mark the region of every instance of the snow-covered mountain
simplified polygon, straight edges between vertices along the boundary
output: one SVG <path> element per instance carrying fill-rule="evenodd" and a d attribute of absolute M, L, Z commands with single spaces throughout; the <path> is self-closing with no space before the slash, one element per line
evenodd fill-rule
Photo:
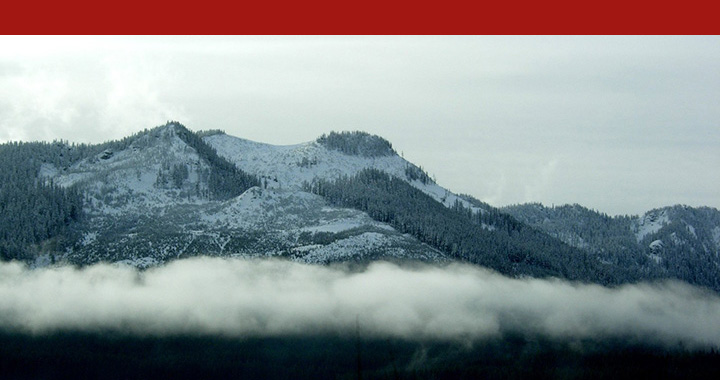
<path fill-rule="evenodd" d="M 306 263 L 365 262 L 379 259 L 436 262 L 462 261 L 484 266 L 512 276 L 550 276 L 608 284 L 672 277 L 720 290 L 720 215 L 716 209 L 675 206 L 651 211 L 640 217 L 609 217 L 578 205 L 548 208 L 535 203 L 498 209 L 465 195 L 457 195 L 435 183 L 421 168 L 401 158 L 384 139 L 361 132 L 329 133 L 309 142 L 284 147 L 235 138 L 219 131 L 192 132 L 176 121 L 120 140 L 97 145 L 72 144 L 62 141 L 50 143 L 12 143 L 0 145 L 0 259 L 20 259 L 41 266 L 59 262 L 79 264 L 118 262 L 141 267 L 158 265 L 175 258 L 198 255 L 233 256 L 277 256 Z"/>
<path fill-rule="evenodd" d="M 62 168 L 43 162 L 39 176 L 63 187 L 77 186 L 84 192 L 85 221 L 79 226 L 81 234 L 77 242 L 64 251 L 41 255 L 37 260 L 37 265 L 60 259 L 83 264 L 101 261 L 122 262 L 139 266 L 154 265 L 173 258 L 195 255 L 254 256 L 282 255 L 303 262 L 324 263 L 353 260 L 404 259 L 443 261 L 445 256 L 435 249 L 357 210 L 331 206 L 322 197 L 302 190 L 302 182 L 351 174 L 359 168 L 372 165 L 372 160 L 344 155 L 314 142 L 290 147 L 280 147 L 256 143 L 220 134 L 211 134 L 201 139 L 251 176 L 257 176 L 258 182 L 235 196 L 220 198 L 212 196 L 213 163 L 181 137 L 191 132 L 176 122 L 139 134 L 123 149 L 115 151 L 109 148 Z M 410 164 L 395 155 L 377 160 L 389 171 L 401 175 Z M 417 185 L 436 193 L 445 191 L 434 184 L 421 184 Z M 302 166 L 304 159 L 311 159 L 310 170 Z"/>

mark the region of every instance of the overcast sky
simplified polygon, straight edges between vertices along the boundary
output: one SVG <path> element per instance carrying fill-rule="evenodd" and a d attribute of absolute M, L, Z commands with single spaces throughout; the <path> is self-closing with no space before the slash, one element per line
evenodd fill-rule
<path fill-rule="evenodd" d="M 404 157 L 435 175 L 439 184 L 455 192 L 468 193 L 495 206 L 534 201 L 550 204 L 578 203 L 610 214 L 635 214 L 660 206 L 678 204 L 720 206 L 720 37 L 0 37 L 0 141 L 62 139 L 79 142 L 98 142 L 118 138 L 177 119 L 192 129 L 222 129 L 231 135 L 274 144 L 293 144 L 311 140 L 332 130 L 362 130 L 386 137 Z"/>

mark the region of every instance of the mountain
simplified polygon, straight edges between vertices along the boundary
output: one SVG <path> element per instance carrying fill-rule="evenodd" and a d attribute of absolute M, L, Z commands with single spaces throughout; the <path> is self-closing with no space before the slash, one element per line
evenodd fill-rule
<path fill-rule="evenodd" d="M 660 208 L 649 211 L 639 216 L 609 216 L 578 205 L 567 205 L 556 207 L 548 207 L 536 203 L 503 207 L 502 211 L 571 245 L 589 252 L 605 262 L 621 266 L 636 266 L 639 262 L 646 278 L 674 278 L 720 290 L 720 211 L 714 208 L 706 207 L 695 208 L 681 205 Z"/>
<path fill-rule="evenodd" d="M 399 157 L 388 140 L 362 132 L 332 132 L 310 142 L 286 146 L 264 144 L 227 135 L 221 131 L 192 132 L 178 122 L 172 122 L 119 140 L 96 145 L 74 144 L 61 140 L 50 143 L 7 143 L 0 146 L 0 258 L 22 260 L 37 266 L 65 263 L 84 265 L 100 262 L 116 262 L 142 267 L 158 265 L 176 258 L 199 255 L 255 257 L 276 256 L 307 263 L 364 263 L 376 260 L 446 263 L 458 261 L 485 266 L 511 276 L 551 277 L 610 284 L 671 277 L 719 289 L 717 257 L 720 229 L 716 210 L 675 207 L 651 212 L 642 217 L 611 218 L 579 206 L 548 208 L 535 204 L 498 209 L 466 195 L 457 195 L 435 183 L 423 169 Z"/>
<path fill-rule="evenodd" d="M 72 145 L 65 142 L 18 144 L 6 144 L 0 152 L 0 156 L 28 156 L 17 161 L 30 162 L 28 172 L 40 183 L 62 190 L 69 189 L 82 194 L 83 216 L 67 221 L 61 232 L 19 242 L 5 240 L 3 251 L 6 258 L 20 258 L 42 265 L 59 260 L 77 264 L 89 264 L 101 261 L 122 262 L 138 266 L 154 265 L 174 258 L 196 255 L 249 256 L 278 255 L 301 261 L 322 263 L 397 258 L 442 262 L 444 256 L 435 249 L 370 218 L 357 210 L 333 207 L 321 197 L 301 190 L 297 181 L 272 166 L 273 155 L 266 168 L 260 165 L 246 172 L 218 154 L 207 141 L 218 143 L 230 136 L 215 133 L 195 134 L 176 122 L 164 125 L 120 141 L 96 146 Z M 233 152 L 225 150 L 224 154 L 245 157 L 245 148 Z M 330 151 L 315 142 L 307 145 L 321 151 Z M 246 151 L 263 157 L 269 151 Z M 8 220 L 3 230 L 12 231 L 12 224 Z M 26 243 L 27 249 L 8 249 Z M 333 150 L 330 159 L 343 153 Z M 287 151 L 286 147 L 278 147 L 277 152 Z"/>

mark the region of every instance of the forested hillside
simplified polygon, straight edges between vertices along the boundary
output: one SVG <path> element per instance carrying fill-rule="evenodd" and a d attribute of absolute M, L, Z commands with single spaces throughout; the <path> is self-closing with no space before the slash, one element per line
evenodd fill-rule
<path fill-rule="evenodd" d="M 146 132 L 142 132 L 120 140 L 94 145 L 70 143 L 66 141 L 40 142 L 11 142 L 0 145 L 0 259 L 7 260 L 14 259 L 25 260 L 44 250 L 61 250 L 75 238 L 71 226 L 83 218 L 83 191 L 76 186 L 62 187 L 47 179 L 40 176 L 43 166 L 50 166 L 64 170 L 74 163 L 86 158 L 99 155 L 101 159 L 112 155 L 113 151 L 124 149 L 139 135 Z"/>
<path fill-rule="evenodd" d="M 123 139 L 94 145 L 69 143 L 64 141 L 23 143 L 13 142 L 0 145 L 0 259 L 7 260 L 15 259 L 27 261 L 47 252 L 62 252 L 74 246 L 87 227 L 78 223 L 94 223 L 86 219 L 86 207 L 99 201 L 116 203 L 123 199 L 131 200 L 141 194 L 118 194 L 118 188 L 105 173 L 90 183 L 86 178 L 88 167 L 113 167 L 117 155 L 121 152 L 126 155 L 141 157 L 144 151 L 157 142 L 163 129 L 170 128 L 208 163 L 209 170 L 200 174 L 206 178 L 209 198 L 222 200 L 231 198 L 260 183 L 256 177 L 242 171 L 220 156 L 195 133 L 175 121 L 150 130 L 145 130 Z M 184 164 L 170 164 L 166 162 L 158 167 L 155 186 L 170 190 L 181 189 L 189 176 L 188 166 Z M 65 179 L 62 186 L 55 182 L 54 178 L 71 178 L 70 185 Z"/>
<path fill-rule="evenodd" d="M 642 252 L 632 231 L 632 218 L 628 216 L 622 216 L 612 217 L 586 208 L 579 205 L 565 205 L 554 207 L 545 207 L 538 203 L 505 207 L 500 210 L 507 213 L 519 220 L 542 230 L 572 246 L 585 250 L 599 257 L 605 261 L 624 266 L 637 264 L 629 261 L 630 259 L 641 260 Z"/>
<path fill-rule="evenodd" d="M 61 165 L 71 162 L 74 158 L 82 155 L 87 146 L 71 146 L 61 142 L 53 143 L 8 143 L 0 145 L 0 256 L 3 260 L 16 259 L 24 259 L 30 256 L 32 252 L 42 250 L 41 244 L 62 245 L 65 241 L 63 234 L 68 232 L 68 227 L 82 218 L 82 194 L 76 187 L 62 188 L 49 181 L 39 180 L 38 174 L 43 163 L 56 162 Z"/>
<path fill-rule="evenodd" d="M 405 181 L 374 169 L 366 169 L 352 177 L 346 177 L 333 181 L 319 181 L 308 185 L 308 190 L 325 197 L 333 204 L 355 208 L 366 212 L 375 219 L 389 224 L 402 232 L 411 234 L 420 240 L 437 248 L 456 259 L 485 266 L 509 275 L 550 276 L 603 283 L 613 283 L 636 280 L 633 275 L 613 265 L 602 264 L 596 259 L 585 252 L 569 246 L 511 217 L 496 210 L 476 214 L 458 202 L 454 207 L 447 208 Z"/>
<path fill-rule="evenodd" d="M 505 207 L 501 209 L 522 221 L 608 262 L 633 269 L 646 278 L 675 278 L 720 291 L 720 211 L 707 207 L 694 208 L 680 205 L 652 210 L 641 216 L 610 216 L 576 205 L 548 207 L 535 203 Z"/>
<path fill-rule="evenodd" d="M 176 127 L 176 133 L 182 140 L 195 150 L 200 157 L 208 162 L 211 168 L 208 180 L 208 184 L 211 194 L 214 199 L 227 199 L 232 198 L 241 194 L 250 187 L 261 185 L 259 179 L 255 176 L 244 172 L 224 158 L 219 156 L 214 148 L 205 143 L 200 135 L 189 130 L 184 126 L 177 122 L 172 122 Z"/>

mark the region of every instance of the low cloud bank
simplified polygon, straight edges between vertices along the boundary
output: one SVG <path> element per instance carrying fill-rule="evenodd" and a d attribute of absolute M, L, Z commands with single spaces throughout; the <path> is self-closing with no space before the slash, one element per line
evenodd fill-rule
<path fill-rule="evenodd" d="M 133 268 L 110 265 L 97 265 L 81 269 L 66 267 L 31 270 L 18 263 L 0 263 L 0 328 L 39 333 L 65 329 L 89 331 L 115 330 L 137 334 L 209 333 L 236 336 L 274 336 L 287 334 L 340 333 L 354 334 L 357 318 L 363 335 L 412 339 L 471 340 L 508 333 L 537 334 L 555 338 L 609 338 L 636 339 L 653 343 L 720 346 L 720 296 L 679 282 L 629 285 L 611 289 L 595 285 L 576 284 L 558 280 L 512 279 L 477 267 L 463 266 L 405 268 L 386 263 L 377 263 L 360 272 L 274 260 L 251 260 L 208 258 L 192 258 L 141 272 Z"/>

